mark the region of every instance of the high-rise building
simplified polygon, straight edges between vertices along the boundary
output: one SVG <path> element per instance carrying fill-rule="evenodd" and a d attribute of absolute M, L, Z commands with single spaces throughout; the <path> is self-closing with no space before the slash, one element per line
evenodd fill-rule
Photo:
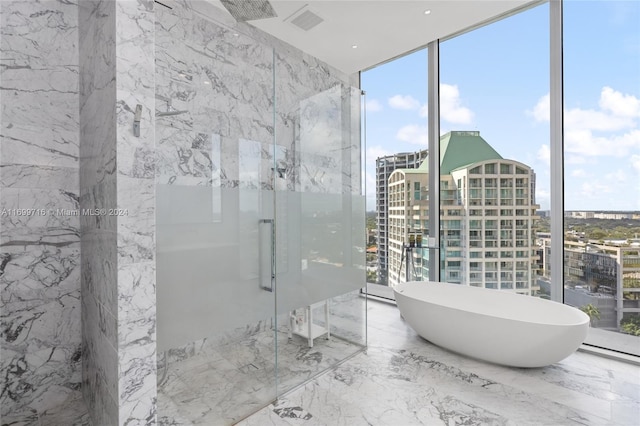
<path fill-rule="evenodd" d="M 538 206 L 535 202 L 535 174 L 529 166 L 514 160 L 504 159 L 481 137 L 479 131 L 453 131 L 442 136 L 440 142 L 440 280 L 480 287 L 513 291 L 524 294 L 531 294 L 537 291 L 535 276 L 537 257 L 534 232 Z M 422 234 L 424 240 L 428 235 L 428 163 L 424 162 L 418 169 L 396 169 L 389 178 L 388 189 L 388 253 L 389 282 L 392 286 L 407 279 L 427 279 L 428 250 L 413 249 L 407 257 L 404 248 L 412 233 Z"/>
<path fill-rule="evenodd" d="M 625 317 L 630 317 L 640 313 L 640 244 L 634 243 L 622 245 L 598 244 L 587 242 L 580 242 L 564 241 L 564 281 L 565 303 L 577 307 L 592 305 L 598 309 L 599 315 L 595 326 L 606 329 L 620 331 L 625 321 Z M 540 241 L 546 254 L 544 264 L 547 270 L 550 266 L 550 241 L 547 237 Z"/>
<path fill-rule="evenodd" d="M 405 169 L 416 169 L 427 157 L 427 149 L 421 151 L 401 153 L 380 157 L 376 159 L 376 200 L 377 222 L 377 243 L 378 247 L 377 254 L 378 257 L 377 274 L 378 283 L 387 285 L 388 255 L 388 181 L 389 177 L 393 171 L 400 168 Z"/>

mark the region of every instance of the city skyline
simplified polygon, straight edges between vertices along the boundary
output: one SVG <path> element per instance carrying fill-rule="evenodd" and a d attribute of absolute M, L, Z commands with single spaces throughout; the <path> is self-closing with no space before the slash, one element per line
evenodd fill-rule
<path fill-rule="evenodd" d="M 596 211 L 640 211 L 640 83 L 637 77 L 640 73 L 640 35 L 633 23 L 640 21 L 640 4 L 629 2 L 567 2 L 565 6 L 565 209 Z M 538 175 L 536 199 L 542 210 L 549 210 L 549 122 L 548 5 L 543 5 L 442 43 L 440 48 L 441 66 L 441 135 L 451 130 L 479 130 L 505 158 L 529 164 Z M 362 73 L 362 86 L 367 94 L 367 160 L 366 169 L 367 211 L 375 209 L 375 159 L 382 156 L 426 148 L 427 51 L 422 50 Z M 606 27 L 607 39 L 588 32 L 589 23 Z M 575 46 L 586 41 L 598 52 L 598 59 Z M 587 76 L 579 71 L 586 67 L 592 71 Z"/>

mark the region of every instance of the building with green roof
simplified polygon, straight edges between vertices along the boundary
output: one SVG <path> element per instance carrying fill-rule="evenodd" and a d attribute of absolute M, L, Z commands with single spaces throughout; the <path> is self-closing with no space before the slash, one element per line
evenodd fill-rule
<path fill-rule="evenodd" d="M 440 138 L 440 229 L 439 244 L 441 249 L 440 274 L 442 281 L 529 294 L 536 293 L 536 270 L 535 223 L 538 206 L 535 201 L 535 172 L 523 163 L 503 158 L 477 131 L 451 131 Z M 428 249 L 412 249 L 406 257 L 406 247 L 412 234 L 421 234 L 425 242 L 428 235 L 429 196 L 428 183 L 428 161 L 424 161 L 417 169 L 397 169 L 390 175 L 388 185 L 388 273 L 390 286 L 406 280 L 428 280 Z"/>

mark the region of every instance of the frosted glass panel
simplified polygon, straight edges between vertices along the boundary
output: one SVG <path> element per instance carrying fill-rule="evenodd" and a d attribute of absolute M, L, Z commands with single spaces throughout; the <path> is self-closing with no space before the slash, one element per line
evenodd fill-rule
<path fill-rule="evenodd" d="M 280 112 L 282 123 L 278 130 L 276 159 L 284 158 L 286 176 L 279 175 L 275 178 L 276 214 L 277 305 L 279 332 L 295 330 L 287 341 L 278 340 L 278 393 L 285 392 L 332 365 L 332 355 L 342 359 L 360 350 L 366 343 L 366 299 L 359 293 L 365 282 L 365 201 L 361 192 L 360 153 L 360 90 L 340 84 L 333 84 L 328 89 L 284 103 L 292 109 Z M 309 369 L 307 351 L 313 351 L 320 361 Z M 313 338 L 311 343 L 305 329 L 308 321 L 312 322 Z M 285 69 L 295 69 L 295 64 L 280 64 Z M 330 339 L 325 333 L 330 332 Z"/>
<path fill-rule="evenodd" d="M 364 203 L 360 189 L 360 91 L 346 85 L 350 78 L 289 46 L 278 51 L 279 42 L 242 23 L 232 23 L 233 29 L 224 26 L 228 16 L 208 1 L 176 1 L 174 9 L 156 8 L 156 105 L 159 112 L 182 111 L 177 114 L 160 114 L 156 120 L 157 266 L 158 416 L 174 424 L 232 424 L 275 399 L 276 395 L 298 385 L 363 348 L 366 301 L 358 291 L 364 284 Z M 321 304 L 308 311 L 315 326 L 331 330 L 312 347 L 298 335 L 290 337 L 292 313 L 316 303 Z M 187 415 L 188 419 L 174 417 L 175 413 Z"/>
<path fill-rule="evenodd" d="M 223 212 L 220 221 L 211 222 L 175 223 L 158 222 L 158 262 L 157 266 L 158 282 L 157 302 L 158 308 L 158 350 L 174 348 L 273 316 L 273 296 L 259 288 L 259 284 L 258 207 L 255 201 L 260 198 L 256 190 L 240 192 L 236 189 L 225 189 L 220 190 Z M 190 191 L 191 199 L 182 193 L 180 209 L 191 211 L 201 207 L 202 201 L 197 191 Z M 157 185 L 158 199 L 169 198 L 175 193 L 185 192 L 185 188 Z"/>

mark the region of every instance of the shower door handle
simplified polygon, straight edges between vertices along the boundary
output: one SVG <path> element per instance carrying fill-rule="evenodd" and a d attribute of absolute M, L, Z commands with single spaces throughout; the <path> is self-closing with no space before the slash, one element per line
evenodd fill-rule
<path fill-rule="evenodd" d="M 267 291 L 272 292 L 274 291 L 275 283 L 275 249 L 274 245 L 275 235 L 275 224 L 274 219 L 259 219 L 259 225 L 268 224 L 270 228 L 270 233 L 269 231 L 270 239 L 270 262 L 269 281 L 269 285 L 267 286 L 263 284 L 263 270 L 262 272 L 263 264 L 262 259 L 260 259 L 259 266 L 259 280 L 260 288 Z M 262 234 L 260 231 L 260 250 L 262 247 L 262 242 L 261 238 Z"/>

